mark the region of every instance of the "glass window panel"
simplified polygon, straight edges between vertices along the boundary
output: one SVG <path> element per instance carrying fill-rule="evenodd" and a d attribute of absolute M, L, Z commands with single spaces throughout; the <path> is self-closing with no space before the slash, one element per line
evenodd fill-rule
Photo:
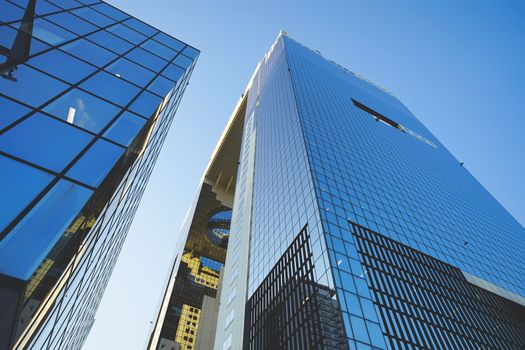
<path fill-rule="evenodd" d="M 171 64 L 166 67 L 162 73 L 162 75 L 171 79 L 172 80 L 177 81 L 182 77 L 185 72 L 185 70 L 180 67 L 179 67 L 175 65 Z"/>
<path fill-rule="evenodd" d="M 140 48 L 136 48 L 127 54 L 126 57 L 152 70 L 157 72 L 166 66 L 167 62 L 163 59 L 148 52 Z"/>
<path fill-rule="evenodd" d="M 79 2 L 81 2 L 83 4 L 89 5 L 101 2 L 98 0 L 79 0 Z"/>
<path fill-rule="evenodd" d="M 94 64 L 98 66 L 103 66 L 116 58 L 118 56 L 108 50 L 86 40 L 80 39 L 68 44 L 61 47 L 61 49 L 75 56 Z"/>
<path fill-rule="evenodd" d="M 67 29 L 79 35 L 85 35 L 98 29 L 97 27 L 71 14 L 66 12 L 55 14 L 47 16 L 46 19 Z"/>
<path fill-rule="evenodd" d="M 61 122 L 40 114 L 35 114 L 6 132 L 0 136 L 0 150 L 57 172 L 61 171 L 82 149 L 86 147 L 92 137 L 88 134 L 78 129 Z M 31 142 L 21 142 L 21 140 L 31 140 Z"/>
<path fill-rule="evenodd" d="M 124 81 L 124 80 L 105 72 L 99 72 L 80 85 L 83 88 L 93 93 L 103 97 L 121 106 L 126 106 L 133 97 L 135 97 L 140 90 L 139 88 Z"/>
<path fill-rule="evenodd" d="M 177 51 L 181 51 L 184 48 L 185 44 L 178 40 L 162 32 L 159 32 L 158 34 L 154 36 L 154 39 L 167 46 Z"/>
<path fill-rule="evenodd" d="M 0 191 L 2 194 L 2 199 L 0 202 L 0 231 L 4 230 L 8 225 L 50 182 L 53 178 L 53 176 L 37 169 L 3 156 L 0 156 L 0 185 Z"/>
<path fill-rule="evenodd" d="M 75 7 L 82 6 L 82 4 L 74 0 L 52 0 L 52 3 L 64 9 L 70 9 Z"/>
<path fill-rule="evenodd" d="M 370 322 L 366 322 L 370 336 L 372 345 L 378 347 L 385 350 L 386 346 L 385 341 L 380 327 L 379 324 L 374 323 Z"/>
<path fill-rule="evenodd" d="M 0 23 L 4 23 L 14 21 L 18 21 L 22 20 L 22 19 L 24 12 L 21 8 L 10 3 L 4 0 L 3 2 L 2 0 L 2 11 L 0 11 Z"/>
<path fill-rule="evenodd" d="M 124 58 L 120 58 L 120 59 L 114 62 L 106 68 L 106 70 L 116 75 L 117 77 L 122 78 L 137 84 L 143 86 L 147 85 L 154 77 L 155 73 L 132 62 Z"/>
<path fill-rule="evenodd" d="M 178 55 L 173 62 L 179 66 L 184 67 L 182 68 L 187 68 L 191 65 L 193 61 L 187 57 L 183 55 Z"/>
<path fill-rule="evenodd" d="M 38 18 L 34 20 L 32 35 L 37 38 L 49 44 L 53 45 L 57 45 L 64 42 L 75 38 L 74 34 L 66 30 L 61 28 L 56 25 L 41 18 Z"/>
<path fill-rule="evenodd" d="M 65 180 L 60 180 L 24 218 L 0 243 L 0 273 L 24 280 L 28 280 L 62 235 L 78 214 L 93 192 L 88 189 Z"/>
<path fill-rule="evenodd" d="M 44 111 L 52 114 L 57 117 L 67 121 L 70 123 L 91 131 L 95 133 L 99 132 L 116 116 L 120 109 L 116 106 L 100 99 L 79 89 L 73 89 L 46 107 Z"/>
<path fill-rule="evenodd" d="M 369 340 L 367 331 L 364 320 L 360 318 L 354 316 L 350 316 L 350 320 L 355 338 L 357 340 L 365 343 L 369 343 Z"/>
<path fill-rule="evenodd" d="M 20 104 L 0 96 L 0 130 L 1 130 L 28 113 L 30 109 Z"/>
<path fill-rule="evenodd" d="M 5 79 L 0 79 L 0 92 L 11 97 L 36 107 L 65 90 L 69 86 L 56 79 L 37 71 L 36 70 L 25 65 L 19 65 L 17 70 L 12 74 L 17 80 L 16 82 Z M 40 93 L 35 93 L 36 90 Z"/>
<path fill-rule="evenodd" d="M 192 47 L 188 46 L 186 46 L 182 52 L 185 55 L 189 57 L 194 59 L 199 55 L 199 51 L 196 49 Z"/>
<path fill-rule="evenodd" d="M 177 53 L 171 49 L 153 40 L 148 40 L 148 41 L 144 43 L 139 47 L 141 47 L 169 61 L 170 61 L 174 58 Z"/>
<path fill-rule="evenodd" d="M 48 73 L 66 81 L 72 84 L 76 83 L 94 72 L 96 68 L 73 57 L 58 50 L 51 50 L 30 60 L 28 63 L 32 66 L 40 69 Z"/>
<path fill-rule="evenodd" d="M 161 76 L 158 76 L 155 80 L 147 89 L 163 97 L 166 96 L 169 91 L 174 87 L 175 83 L 172 81 Z"/>
<path fill-rule="evenodd" d="M 147 36 L 151 36 L 156 33 L 158 32 L 158 30 L 151 26 L 135 18 L 129 18 L 129 19 L 122 23 L 126 24 L 125 25 L 130 27 L 146 35 Z"/>
<path fill-rule="evenodd" d="M 98 139 L 95 143 L 74 165 L 68 172 L 67 175 L 68 176 L 91 186 L 95 187 L 99 186 L 104 179 L 124 152 L 124 148 L 115 145 L 102 139 Z"/>
<path fill-rule="evenodd" d="M 74 14 L 86 20 L 93 24 L 103 27 L 107 26 L 114 23 L 114 21 L 108 17 L 96 11 L 95 11 L 88 7 L 84 7 L 70 11 Z"/>
<path fill-rule="evenodd" d="M 149 119 L 154 113 L 162 101 L 161 98 L 146 91 L 143 91 L 141 95 L 135 100 L 129 108 L 130 110 L 143 116 Z"/>
<path fill-rule="evenodd" d="M 134 45 L 108 32 L 102 30 L 102 31 L 97 32 L 87 36 L 87 39 L 96 43 L 110 50 L 119 54 L 122 54 L 132 48 Z"/>
<path fill-rule="evenodd" d="M 140 33 L 121 24 L 116 24 L 116 25 L 109 27 L 107 30 L 112 33 L 120 37 L 121 38 L 131 42 L 135 44 L 139 44 L 140 43 L 146 39 L 146 38 L 147 37 Z"/>
<path fill-rule="evenodd" d="M 130 112 L 126 112 L 119 117 L 119 118 L 106 132 L 104 136 L 109 139 L 123 145 L 127 147 L 136 136 L 143 127 L 146 122 L 146 120 Z"/>
<path fill-rule="evenodd" d="M 93 6 L 91 7 L 96 10 L 99 11 L 105 15 L 119 21 L 123 20 L 129 17 L 128 15 L 121 11 L 105 3 L 101 3 Z"/>

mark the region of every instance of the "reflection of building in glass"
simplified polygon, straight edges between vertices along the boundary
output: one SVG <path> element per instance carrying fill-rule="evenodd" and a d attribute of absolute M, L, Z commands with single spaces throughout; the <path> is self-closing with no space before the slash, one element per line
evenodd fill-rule
<path fill-rule="evenodd" d="M 216 295 L 199 298 L 197 306 L 201 311 L 196 340 L 199 349 L 433 349 L 523 349 L 525 322 L 525 230 L 468 172 L 424 126 L 391 94 L 282 34 L 261 61 L 235 109 L 206 172 L 201 193 L 211 190 L 219 198 L 225 198 L 219 189 L 231 187 L 233 201 L 225 204 L 232 212 L 226 259 L 213 259 L 223 264 Z M 151 349 L 164 349 L 159 339 L 174 333 L 177 328 L 161 334 L 159 325 L 169 325 L 170 295 L 181 295 L 186 288 L 177 274 L 175 265 L 152 337 Z M 213 208 L 198 209 L 204 202 L 201 194 L 189 217 L 193 224 L 207 220 Z M 206 231 L 203 224 L 187 236 L 186 251 L 196 256 L 189 239 Z"/>
<path fill-rule="evenodd" d="M 208 222 L 208 238 L 216 245 L 226 248 L 230 231 L 231 216 L 232 210 L 225 210 L 216 213 L 211 216 Z"/>
<path fill-rule="evenodd" d="M 92 326 L 95 312 L 160 149 L 190 76 L 199 51 L 101 1 L 3 1 L 0 7 L 2 22 L 0 32 L 0 193 L 0 349 L 14 347 L 18 349 L 72 349 L 80 347 Z"/>

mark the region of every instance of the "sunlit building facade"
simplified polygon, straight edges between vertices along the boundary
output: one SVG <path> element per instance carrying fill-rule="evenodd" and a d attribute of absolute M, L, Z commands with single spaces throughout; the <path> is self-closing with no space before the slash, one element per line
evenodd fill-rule
<path fill-rule="evenodd" d="M 226 256 L 219 278 L 218 292 L 213 306 L 206 309 L 216 322 L 213 339 L 198 349 L 379 349 L 522 349 L 525 342 L 525 230 L 475 179 L 468 171 L 414 116 L 399 100 L 383 88 L 325 58 L 281 33 L 272 47 L 259 64 L 235 110 L 218 147 L 243 141 L 237 147 L 215 152 L 211 165 L 232 157 L 230 173 L 235 173 L 231 221 Z M 228 182 L 219 172 L 211 173 L 209 168 L 205 176 L 206 181 Z M 176 277 L 171 285 L 173 291 L 179 287 Z"/>
<path fill-rule="evenodd" d="M 101 1 L 79 0 L 46 1 L 42 0 L 1 1 L 0 7 L 0 211 L 0 349 L 76 349 L 81 347 L 94 321 L 95 313 L 158 155 L 189 80 L 198 55 L 198 50 Z"/>

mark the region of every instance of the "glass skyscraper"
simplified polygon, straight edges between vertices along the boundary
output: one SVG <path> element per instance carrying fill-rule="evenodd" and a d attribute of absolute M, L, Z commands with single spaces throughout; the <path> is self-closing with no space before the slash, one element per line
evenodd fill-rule
<path fill-rule="evenodd" d="M 75 349 L 81 347 L 94 321 L 94 315 L 158 155 L 199 54 L 198 50 L 101 1 L 87 0 L 8 0 L 0 3 L 0 331 L 0 349 Z"/>
<path fill-rule="evenodd" d="M 226 258 L 219 270 L 217 290 L 210 302 L 172 301 L 189 290 L 177 274 L 193 244 L 185 243 L 188 228 L 183 231 L 176 261 L 150 342 L 150 349 L 194 349 L 178 340 L 178 327 L 162 328 L 173 315 L 181 315 L 191 307 L 194 327 L 183 335 L 202 345 L 199 349 L 444 349 L 525 349 L 525 230 L 476 180 L 468 171 L 416 118 L 400 101 L 383 88 L 327 59 L 281 33 L 257 67 L 226 128 L 203 179 L 214 190 L 215 182 L 234 188 Z M 216 239 L 206 236 L 207 225 L 198 225 L 193 228 L 209 245 Z M 194 205 L 188 214 L 187 223 L 202 220 Z M 200 322 L 207 319 L 206 332 L 201 333 Z M 204 217 L 212 217 L 215 209 L 204 212 Z"/>

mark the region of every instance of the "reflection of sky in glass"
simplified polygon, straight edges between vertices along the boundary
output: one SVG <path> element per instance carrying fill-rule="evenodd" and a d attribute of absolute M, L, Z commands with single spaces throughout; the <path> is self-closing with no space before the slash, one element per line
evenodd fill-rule
<path fill-rule="evenodd" d="M 119 108 L 79 89 L 74 89 L 64 95 L 43 110 L 78 126 L 96 133 L 103 129 L 118 113 Z"/>
<path fill-rule="evenodd" d="M 212 243 L 216 245 L 224 248 L 227 246 L 230 229 L 232 211 L 228 209 L 216 213 L 212 215 L 208 221 L 208 227 L 207 234 Z"/>

